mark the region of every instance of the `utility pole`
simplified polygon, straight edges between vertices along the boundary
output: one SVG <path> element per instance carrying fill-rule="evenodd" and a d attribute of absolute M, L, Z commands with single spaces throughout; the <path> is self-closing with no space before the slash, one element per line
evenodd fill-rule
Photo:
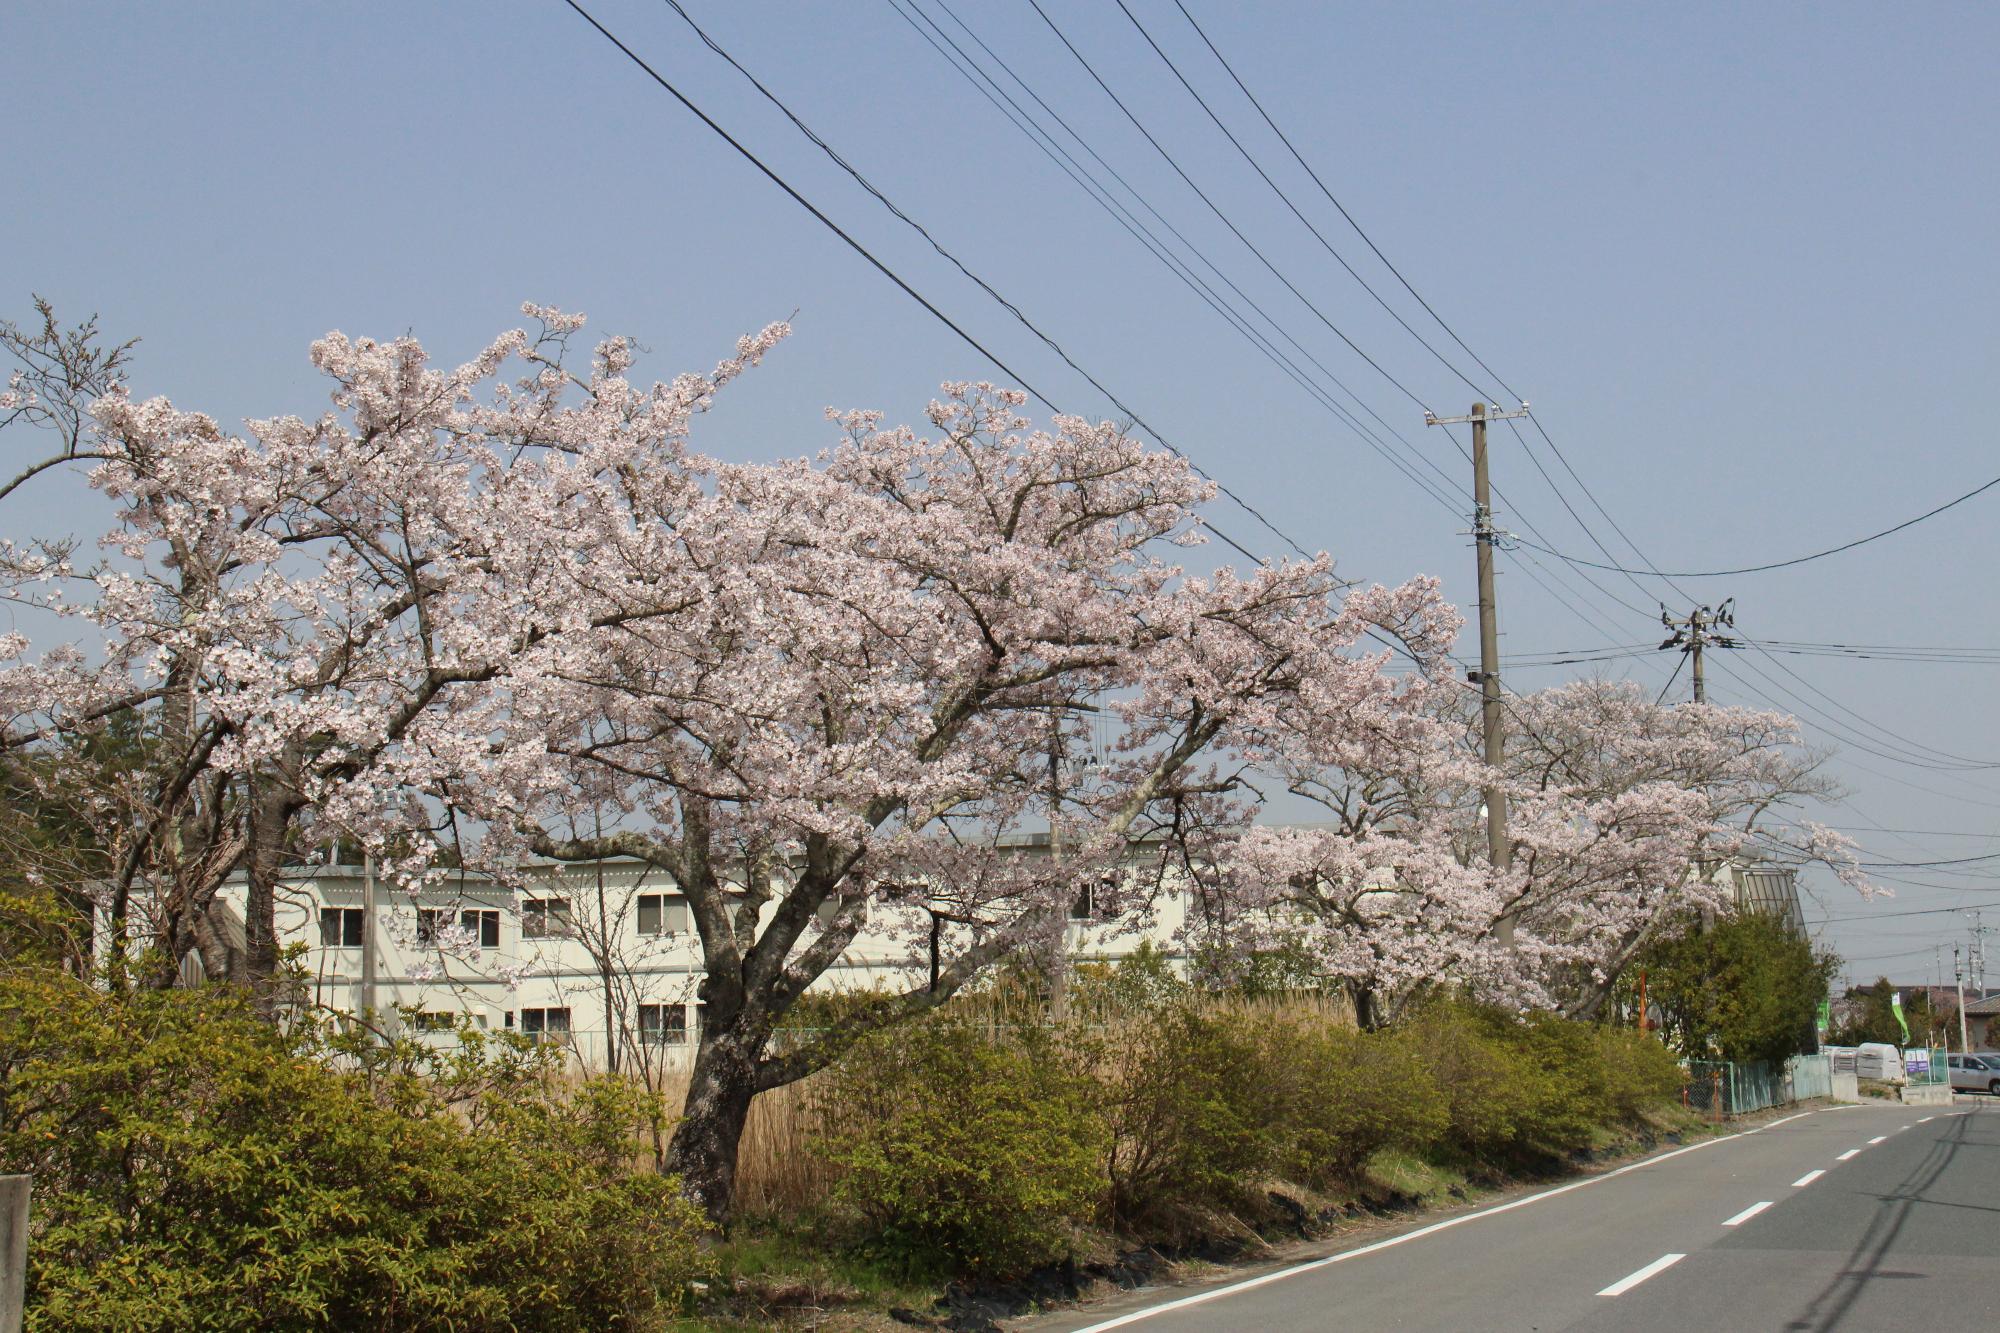
<path fill-rule="evenodd" d="M 365 852 L 362 897 L 362 947 L 360 984 L 360 1007 L 362 1011 L 362 1020 L 372 1031 L 377 1020 L 374 1013 L 376 985 L 376 888 L 372 852 Z"/>
<path fill-rule="evenodd" d="M 1662 608 L 1661 619 L 1664 626 L 1671 631 L 1669 638 L 1660 645 L 1661 650 L 1677 648 L 1691 659 L 1694 703 L 1706 703 L 1703 651 L 1705 647 L 1739 649 L 1743 646 L 1738 640 L 1715 632 L 1717 626 L 1734 629 L 1732 597 L 1718 607 L 1700 606 L 1681 619 L 1674 619 Z"/>
<path fill-rule="evenodd" d="M 1954 945 L 1954 974 L 1961 1041 L 1961 1053 L 1969 1051 L 1969 1035 L 1964 1006 L 1964 977 L 1960 959 L 1960 947 Z"/>
<path fill-rule="evenodd" d="M 1468 416 L 1441 418 L 1426 412 L 1427 427 L 1471 423 L 1474 482 L 1473 534 L 1475 538 L 1481 663 L 1476 678 L 1481 687 L 1485 763 L 1496 776 L 1505 762 L 1494 563 L 1494 548 L 1499 535 L 1492 520 L 1487 442 L 1487 422 L 1528 416 L 1528 403 L 1511 412 L 1481 402 L 1473 404 Z M 1490 864 L 1497 875 L 1511 868 L 1511 845 L 1506 830 L 1505 790 L 1496 782 L 1488 785 L 1484 791 Z M 1512 946 L 1515 921 L 1510 912 L 1497 921 L 1495 933 L 1501 944 Z"/>
<path fill-rule="evenodd" d="M 1068 886 L 1058 880 L 1058 928 L 1051 974 L 1050 1017 L 1059 1023 L 1066 1019 L 1068 1011 L 1069 971 L 1069 925 L 1072 909 Z M 1052 873 L 1061 876 L 1062 852 L 1061 832 L 1062 798 L 1060 765 L 1061 749 L 1061 714 L 1059 709 L 1051 709 L 1048 763 L 1050 810 L 1050 853 Z"/>

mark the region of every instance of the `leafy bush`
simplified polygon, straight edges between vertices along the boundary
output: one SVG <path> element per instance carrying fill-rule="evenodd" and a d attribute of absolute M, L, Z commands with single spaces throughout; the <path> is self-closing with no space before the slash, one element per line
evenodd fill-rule
<path fill-rule="evenodd" d="M 1448 1127 L 1448 1101 L 1425 1060 L 1400 1031 L 1365 1033 L 1302 1023 L 1284 1035 L 1284 1049 L 1273 1053 L 1272 1070 L 1291 1070 L 1295 1094 L 1281 1119 L 1286 1129 L 1288 1176 L 1321 1189 L 1357 1183 L 1370 1159 L 1384 1149 L 1396 1148 L 1416 1153 L 1430 1151 L 1444 1136 Z"/>
<path fill-rule="evenodd" d="M 1122 1224 L 1174 1228 L 1191 1214 L 1233 1208 L 1258 1189 L 1284 1155 L 1284 1108 L 1289 1100 L 1287 1082 L 1273 1077 L 1275 1051 L 1268 1033 L 1242 1021 L 1243 1015 L 1180 1001 L 1141 1016 L 1118 1038 L 1118 1054 L 1107 1073 L 1112 1123 L 1112 1149 L 1109 1165 L 1113 1219 Z"/>
<path fill-rule="evenodd" d="M 1033 1028 L 1010 1040 L 995 1040 L 961 1020 L 942 1018 L 876 1035 L 850 1051 L 825 1082 L 817 1103 L 821 1127 L 820 1150 L 843 1170 L 834 1197 L 854 1213 L 866 1248 L 909 1273 L 1009 1276 L 1062 1257 L 1069 1251 L 1076 1223 L 1092 1217 L 1099 1203 L 1106 1134 L 1096 1085 L 1071 1045 Z"/>
<path fill-rule="evenodd" d="M 1595 1033 L 1597 1057 L 1605 1066 L 1610 1110 L 1618 1120 L 1634 1121 L 1647 1111 L 1676 1100 L 1685 1075 L 1673 1054 L 1659 1041 L 1627 1029 L 1598 1028 Z"/>
<path fill-rule="evenodd" d="M 1406 1028 L 1446 1101 L 1446 1126 L 1441 1149 L 1462 1159 L 1496 1167 L 1537 1167 L 1590 1145 L 1602 1131 L 1633 1120 L 1645 1109 L 1671 1099 L 1679 1087 L 1678 1064 L 1659 1043 L 1632 1033 L 1617 1032 L 1550 1014 L 1516 1015 L 1497 1008 L 1450 1002 L 1434 1004 L 1409 1020 Z"/>
<path fill-rule="evenodd" d="M 27 1327 L 32 1330 L 583 1329 L 651 1327 L 683 1283 L 704 1269 L 701 1218 L 667 1179 L 631 1173 L 634 1124 L 653 1111 L 631 1087 L 602 1079 L 570 1085 L 540 1053 L 502 1042 L 436 1059 L 410 1046 L 373 1053 L 360 1071 L 332 1069 L 330 1044 L 317 1032 L 282 1034 L 254 1018 L 242 1000 L 222 988 L 114 996 L 53 972 L 17 969 L 0 978 L 0 1170 L 35 1174 Z"/>

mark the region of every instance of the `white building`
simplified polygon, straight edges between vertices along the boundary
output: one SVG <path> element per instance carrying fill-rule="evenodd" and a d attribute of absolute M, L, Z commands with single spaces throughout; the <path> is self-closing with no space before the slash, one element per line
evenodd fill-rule
<path fill-rule="evenodd" d="M 517 892 L 483 875 L 464 874 L 414 896 L 385 882 L 374 882 L 371 933 L 370 875 L 363 865 L 289 866 L 278 893 L 276 924 L 280 949 L 301 944 L 310 1002 L 349 1014 L 373 1013 L 385 1030 L 407 1025 L 443 1033 L 465 1020 L 485 1031 L 513 1031 L 567 1042 L 587 1066 L 603 1067 L 614 1040 L 625 1055 L 689 1053 L 702 1020 L 698 991 L 704 968 L 686 901 L 666 872 L 623 858 L 536 868 L 529 888 Z M 864 930 L 813 988 L 824 992 L 920 989 L 930 977 L 926 930 L 888 921 Z M 1074 907 L 1067 934 L 1068 955 L 1075 961 L 1117 961 L 1148 941 L 1166 950 L 1183 917 L 1183 903 L 1166 902 L 1143 931 L 1100 921 L 1086 893 Z M 245 888 L 239 879 L 223 887 L 215 910 L 222 934 L 240 947 Z M 1019 838 L 1026 855 L 1046 850 L 1046 834 Z"/>

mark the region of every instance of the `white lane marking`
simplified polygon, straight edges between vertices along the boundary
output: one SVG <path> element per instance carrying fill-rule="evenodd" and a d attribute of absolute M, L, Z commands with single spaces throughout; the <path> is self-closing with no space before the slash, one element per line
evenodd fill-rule
<path fill-rule="evenodd" d="M 1752 1205 L 1721 1224 L 1726 1227 L 1737 1227 L 1766 1209 L 1772 1206 L 1772 1201 L 1761 1201 Z"/>
<path fill-rule="evenodd" d="M 1838 1155 L 1836 1161 L 1846 1161 L 1858 1155 L 1863 1149 L 1855 1148 Z"/>
<path fill-rule="evenodd" d="M 1868 1141 L 1871 1146 L 1884 1142 L 1887 1136 L 1877 1136 L 1872 1138 Z"/>
<path fill-rule="evenodd" d="M 1687 1256 L 1683 1253 L 1669 1253 L 1597 1293 L 1601 1296 L 1618 1296 L 1677 1263 Z"/>
<path fill-rule="evenodd" d="M 1106 1333 L 1159 1315 L 1186 1308 L 1413 1241 L 1474 1220 L 1506 1212 L 1602 1182 L 1677 1157 L 1748 1136 L 1738 1133 L 1687 1145 L 1589 1177 L 1476 1212 L 1458 1215 L 1384 1240 L 1143 1309 L 1074 1330 L 1071 1333 Z M 1685 1256 L 1673 1255 L 1661 1264 L 1660 1268 Z"/>
<path fill-rule="evenodd" d="M 1812 1112 L 1808 1111 L 1792 1115 L 1772 1122 L 1763 1128 L 1775 1128 L 1812 1114 Z"/>
<path fill-rule="evenodd" d="M 1797 1188 L 1806 1186 L 1826 1173 L 1823 1169 L 1815 1169 L 1794 1182 L 1792 1187 Z"/>
<path fill-rule="evenodd" d="M 1933 1116 L 1927 1116 L 1922 1118 L 1916 1123 L 1920 1124 L 1929 1122 L 1936 1117 Z"/>

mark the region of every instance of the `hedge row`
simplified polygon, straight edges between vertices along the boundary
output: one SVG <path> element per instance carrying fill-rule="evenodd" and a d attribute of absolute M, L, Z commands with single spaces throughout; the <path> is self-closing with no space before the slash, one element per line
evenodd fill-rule
<path fill-rule="evenodd" d="M 28 1330 L 535 1330 L 655 1327 L 706 1262 L 703 1220 L 668 1179 L 635 1169 L 634 1128 L 658 1112 L 627 1084 L 566 1079 L 543 1052 L 469 1033 L 466 1050 L 442 1059 L 413 1046 L 369 1048 L 317 1032 L 284 1035 L 256 1019 L 228 988 L 113 996 L 54 972 L 0 969 L 0 1171 L 34 1173 Z"/>
<path fill-rule="evenodd" d="M 1205 1004 L 1186 997 L 1147 1007 L 1110 1026 L 992 1028 L 951 1014 L 873 1038 L 853 1051 L 820 1087 L 817 1104 L 818 1149 L 841 1170 L 834 1196 L 855 1241 L 870 1254 L 914 1275 L 1004 1276 L 1065 1257 L 1081 1227 L 1099 1225 L 1142 1240 L 1176 1239 L 1213 1226 L 1219 1214 L 1254 1215 L 1275 1185 L 1334 1195 L 1356 1189 L 1371 1158 L 1386 1148 L 1492 1175 L 1545 1169 L 1674 1097 L 1681 1082 L 1676 1062 L 1655 1040 L 1550 1016 L 1523 1017 L 1466 1005 L 1436 1004 L 1388 1030 L 1363 1033 L 1328 1022 L 1323 1012 L 1266 1004 Z"/>

